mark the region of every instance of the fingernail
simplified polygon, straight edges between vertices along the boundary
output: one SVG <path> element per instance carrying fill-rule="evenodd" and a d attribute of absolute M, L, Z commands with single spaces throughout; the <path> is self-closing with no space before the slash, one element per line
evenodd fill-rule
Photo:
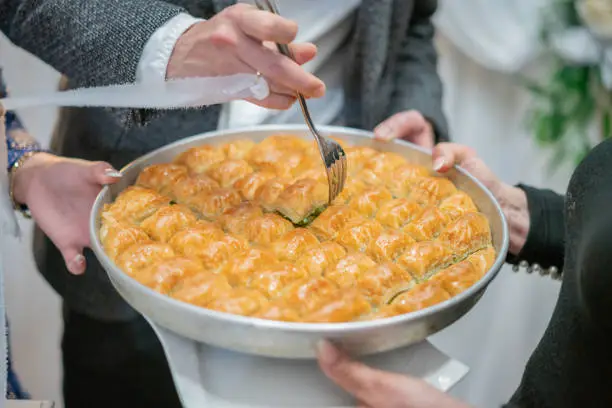
<path fill-rule="evenodd" d="M 317 349 L 319 358 L 322 364 L 328 365 L 332 365 L 338 360 L 339 356 L 339 351 L 329 342 L 324 340 L 317 343 Z"/>
<path fill-rule="evenodd" d="M 118 171 L 112 168 L 110 168 L 105 170 L 105 175 L 115 178 L 121 178 L 122 176 L 122 174 Z"/>
<path fill-rule="evenodd" d="M 443 157 L 439 157 L 433 161 L 433 170 L 437 172 L 438 172 L 446 165 L 445 160 Z"/>
<path fill-rule="evenodd" d="M 392 134 L 391 133 L 391 129 L 387 126 L 382 126 L 376 130 L 376 135 L 379 139 L 387 141 L 391 138 Z"/>
<path fill-rule="evenodd" d="M 75 256 L 71 263 L 70 268 L 72 273 L 76 274 L 80 274 L 82 273 L 82 269 L 84 265 L 86 260 L 84 256 L 81 254 L 77 254 L 79 255 Z"/>

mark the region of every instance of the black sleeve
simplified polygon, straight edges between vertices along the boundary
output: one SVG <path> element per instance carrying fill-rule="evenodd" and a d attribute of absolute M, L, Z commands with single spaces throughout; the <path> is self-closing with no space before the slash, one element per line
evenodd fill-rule
<path fill-rule="evenodd" d="M 520 253 L 516 255 L 509 255 L 506 261 L 514 265 L 523 260 L 529 263 L 537 263 L 545 268 L 554 266 L 562 270 L 564 258 L 565 228 L 564 223 L 564 196 L 558 194 L 551 190 L 539 189 L 520 184 L 517 186 L 526 193 L 530 218 L 530 227 L 526 242 Z"/>

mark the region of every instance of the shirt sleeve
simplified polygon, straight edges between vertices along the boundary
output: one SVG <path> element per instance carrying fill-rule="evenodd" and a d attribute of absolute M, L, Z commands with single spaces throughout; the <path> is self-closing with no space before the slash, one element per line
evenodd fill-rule
<path fill-rule="evenodd" d="M 162 82 L 166 80 L 166 74 L 169 61 L 175 46 L 179 38 L 190 28 L 195 24 L 203 20 L 194 17 L 186 13 L 181 13 L 172 18 L 167 22 L 156 30 L 146 43 L 137 68 L 136 77 L 136 81 L 141 82 Z"/>

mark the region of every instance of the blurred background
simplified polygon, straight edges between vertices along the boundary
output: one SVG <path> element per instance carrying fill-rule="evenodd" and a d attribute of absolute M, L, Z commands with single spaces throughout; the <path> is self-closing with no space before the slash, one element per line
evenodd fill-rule
<path fill-rule="evenodd" d="M 501 178 L 510 183 L 522 182 L 563 192 L 578 153 L 560 146 L 573 138 L 569 132 L 561 142 L 542 130 L 546 118 L 535 107 L 537 88 L 526 86 L 525 77 L 548 83 L 558 61 L 540 42 L 542 29 L 541 8 L 548 2 L 540 0 L 504 1 L 478 0 L 448 1 L 441 1 L 436 21 L 438 29 L 439 69 L 445 85 L 445 107 L 454 141 L 472 146 Z M 468 365 L 472 372 L 451 392 L 479 407 L 498 406 L 507 400 L 519 382 L 524 365 L 546 326 L 556 300 L 559 284 L 550 278 L 513 271 L 505 267 L 475 309 L 462 320 L 432 338 L 432 342 L 444 352 Z M 36 272 L 30 251 L 31 225 L 24 221 L 21 226 L 27 232 L 20 242 L 10 240 L 3 243 L 4 265 L 7 277 L 7 294 L 14 362 L 25 385 L 35 399 L 55 400 L 61 406 L 61 370 L 59 344 L 61 331 L 60 304 L 57 296 Z M 23 51 L 16 49 L 3 36 L 0 40 L 0 56 L 10 90 L 14 95 L 54 90 L 57 86 L 59 74 Z M 27 128 L 43 143 L 47 143 L 56 117 L 55 109 L 40 108 L 19 112 Z M 598 138 L 598 125 L 588 122 L 589 138 Z M 530 112 L 540 113 L 539 122 L 529 122 Z M 554 172 L 550 171 L 551 162 L 559 165 Z M 549 141 L 545 147 L 538 140 Z"/>

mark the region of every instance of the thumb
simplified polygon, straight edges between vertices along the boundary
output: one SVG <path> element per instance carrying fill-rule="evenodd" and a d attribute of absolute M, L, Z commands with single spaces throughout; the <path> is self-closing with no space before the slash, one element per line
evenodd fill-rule
<path fill-rule="evenodd" d="M 111 166 L 111 165 L 105 162 L 97 162 L 92 164 L 89 168 L 90 175 L 90 179 L 94 182 L 100 185 L 106 185 L 116 183 L 122 176 L 122 174 Z"/>
<path fill-rule="evenodd" d="M 476 157 L 477 157 L 476 152 L 472 149 L 466 146 L 453 143 L 440 143 L 434 147 L 432 153 L 433 167 L 434 171 L 442 173 L 446 172 L 451 169 L 455 165 L 461 165 L 465 162 Z"/>
<path fill-rule="evenodd" d="M 67 247 L 69 248 L 61 249 L 60 251 L 63 257 L 67 268 L 70 273 L 76 275 L 80 275 L 84 273 L 86 268 L 86 259 L 82 253 L 82 249 L 78 249 L 75 247 Z"/>
<path fill-rule="evenodd" d="M 409 139 L 412 142 L 416 142 L 415 138 L 421 134 L 426 133 L 427 127 L 427 123 L 423 116 L 417 111 L 411 110 L 397 113 L 380 123 L 374 130 L 375 138 L 386 141 L 388 141 L 399 138 Z"/>

